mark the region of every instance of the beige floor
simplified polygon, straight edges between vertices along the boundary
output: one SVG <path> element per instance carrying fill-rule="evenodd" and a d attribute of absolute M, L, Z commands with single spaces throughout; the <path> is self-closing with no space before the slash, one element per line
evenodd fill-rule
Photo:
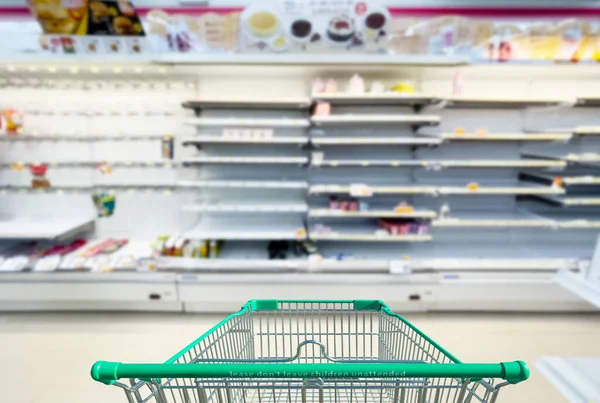
<path fill-rule="evenodd" d="M 218 321 L 221 316 L 149 314 L 3 314 L 0 317 L 0 401 L 13 403 L 126 402 L 124 395 L 117 388 L 100 385 L 90 379 L 89 370 L 93 362 L 100 359 L 107 360 L 137 362 L 163 361 Z M 533 367 L 534 360 L 543 355 L 600 355 L 600 315 L 454 315 L 407 315 L 408 318 L 464 361 L 490 362 L 520 359 L 527 361 L 532 369 L 532 376 L 526 383 L 506 388 L 500 395 L 498 402 L 532 402 L 555 403 L 567 401 Z"/>

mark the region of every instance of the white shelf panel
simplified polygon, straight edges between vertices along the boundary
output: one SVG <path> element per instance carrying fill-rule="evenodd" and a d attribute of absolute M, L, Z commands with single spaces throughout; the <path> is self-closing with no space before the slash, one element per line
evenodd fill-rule
<path fill-rule="evenodd" d="M 424 166 L 439 166 L 447 168 L 466 168 L 470 167 L 493 168 L 518 168 L 537 167 L 541 168 L 562 167 L 566 167 L 566 162 L 560 161 L 530 160 L 526 160 L 454 160 L 432 161 L 424 161 Z"/>
<path fill-rule="evenodd" d="M 552 203 L 564 206 L 596 206 L 600 205 L 600 197 L 587 196 L 577 197 L 556 197 L 541 195 L 535 197 L 537 197 L 546 201 Z"/>
<path fill-rule="evenodd" d="M 193 212 L 236 213 L 302 213 L 308 211 L 308 208 L 306 204 L 289 204 L 291 203 L 267 204 L 263 203 L 257 204 L 256 203 L 252 204 L 248 203 L 244 204 L 234 204 L 225 203 L 221 204 L 193 204 L 182 206 L 182 211 Z"/>
<path fill-rule="evenodd" d="M 305 164 L 309 161 L 307 157 L 270 157 L 266 156 L 262 157 L 237 157 L 233 156 L 223 157 L 213 157 L 207 156 L 205 157 L 200 157 L 188 158 L 182 161 L 182 163 L 190 165 L 195 164 Z"/>
<path fill-rule="evenodd" d="M 477 133 L 443 133 L 439 136 L 444 140 L 459 141 L 567 141 L 573 136 L 568 133 L 526 133 L 512 134 L 490 133 L 479 134 Z"/>
<path fill-rule="evenodd" d="M 410 267 L 414 269 L 433 269 L 445 271 L 462 270 L 479 270 L 483 271 L 490 270 L 508 269 L 519 270 L 553 270 L 564 269 L 573 270 L 578 268 L 579 262 L 577 259 L 497 259 L 475 258 L 439 258 L 435 259 L 410 259 Z"/>
<path fill-rule="evenodd" d="M 432 235 L 426 234 L 390 235 L 392 234 L 380 235 L 366 233 L 362 234 L 356 233 L 346 233 L 334 232 L 326 234 L 321 234 L 312 232 L 309 238 L 314 241 L 348 241 L 381 242 L 428 242 L 432 240 Z"/>
<path fill-rule="evenodd" d="M 57 133 L 53 134 L 20 134 L 16 136 L 8 135 L 0 135 L 0 141 L 7 142 L 24 142 L 47 141 L 69 141 L 80 142 L 121 141 L 132 141 L 155 140 L 159 140 L 173 136 L 164 134 L 138 135 L 123 134 L 109 135 L 84 135 L 70 134 Z"/>
<path fill-rule="evenodd" d="M 312 98 L 317 101 L 323 101 L 338 105 L 413 105 L 426 105 L 438 102 L 435 98 L 430 96 L 417 94 L 406 94 L 393 91 L 379 93 L 369 93 L 357 94 L 340 92 L 336 93 L 329 93 L 325 92 L 312 94 Z"/>
<path fill-rule="evenodd" d="M 377 210 L 367 211 L 347 211 L 327 209 L 309 209 L 309 217 L 327 217 L 350 218 L 370 217 L 379 218 L 377 217 L 386 218 L 435 218 L 437 214 L 433 211 L 427 210 L 416 210 L 412 212 L 399 212 L 382 210 L 378 211 Z"/>
<path fill-rule="evenodd" d="M 578 127 L 573 130 L 573 134 L 578 135 L 600 135 L 600 126 L 580 126 L 582 127 Z"/>
<path fill-rule="evenodd" d="M 584 185 L 600 185 L 600 176 L 587 175 L 564 173 L 559 174 L 561 175 L 551 175 L 543 173 L 537 172 L 523 172 L 522 175 L 527 179 L 532 179 L 549 184 L 552 184 L 555 178 L 560 178 L 564 185 L 571 186 Z"/>
<path fill-rule="evenodd" d="M 541 218 L 534 218 L 528 217 L 523 214 L 513 213 L 515 214 L 473 213 L 467 214 L 459 214 L 450 218 L 433 220 L 432 225 L 435 227 L 497 227 L 521 227 L 544 228 L 555 228 L 556 224 L 553 220 Z"/>
<path fill-rule="evenodd" d="M 308 266 L 307 260 L 294 259 L 278 260 L 258 259 L 209 259 L 187 258 L 161 257 L 157 259 L 157 264 L 160 270 L 195 271 L 237 271 L 246 270 L 270 272 L 275 271 L 289 270 L 298 271 L 305 271 Z"/>
<path fill-rule="evenodd" d="M 311 121 L 315 124 L 319 125 L 332 124 L 353 124 L 357 123 L 374 124 L 391 124 L 395 123 L 418 124 L 439 124 L 440 120 L 440 116 L 428 115 L 386 115 L 382 114 L 378 115 L 358 114 L 342 114 L 338 115 L 321 116 L 315 115 L 311 117 Z"/>
<path fill-rule="evenodd" d="M 437 161 L 415 160 L 330 160 L 316 161 L 312 160 L 312 166 L 335 167 L 400 167 L 418 167 L 435 169 L 448 168 L 529 168 L 533 167 L 542 168 L 562 168 L 568 164 L 563 161 L 541 160 L 441 160 Z"/>
<path fill-rule="evenodd" d="M 385 167 L 423 167 L 422 162 L 415 160 L 324 160 L 322 161 L 314 160 L 310 163 L 315 167 Z"/>
<path fill-rule="evenodd" d="M 374 195 L 379 194 L 436 194 L 436 187 L 430 186 L 415 186 L 408 185 L 404 186 L 368 186 Z M 315 185 L 309 186 L 309 194 L 351 194 L 351 186 L 345 185 L 333 185 Z"/>
<path fill-rule="evenodd" d="M 344 66 L 348 65 L 377 66 L 385 65 L 392 66 L 396 65 L 407 66 L 455 66 L 468 64 L 468 59 L 463 57 L 447 56 L 433 56 L 427 55 L 423 56 L 407 55 L 369 55 L 368 59 L 358 54 L 251 54 L 206 54 L 180 53 L 159 56 L 153 60 L 160 64 L 205 65 L 317 65 L 337 65 Z"/>
<path fill-rule="evenodd" d="M 311 137 L 311 143 L 318 145 L 438 145 L 442 143 L 442 139 L 419 137 L 414 138 L 412 137 Z"/>
<path fill-rule="evenodd" d="M 19 161 L 13 162 L 8 162 L 0 163 L 0 168 L 10 168 L 19 165 L 24 168 L 33 165 L 46 165 L 51 168 L 52 167 L 96 167 L 103 164 L 113 167 L 158 167 L 171 168 L 179 164 L 175 161 L 154 161 L 148 160 L 150 161 L 50 161 L 52 162 L 45 161 L 23 162 Z"/>
<path fill-rule="evenodd" d="M 275 99 L 263 99 L 251 97 L 241 98 L 243 97 L 201 97 L 201 99 L 189 101 L 183 103 L 183 108 L 200 109 L 214 109 L 221 108 L 226 109 L 230 108 L 243 109 L 305 109 L 309 107 L 312 102 L 310 98 L 306 97 L 301 97 L 289 98 L 283 97 Z"/>
<path fill-rule="evenodd" d="M 296 127 L 308 127 L 310 122 L 306 119 L 288 119 L 284 118 L 276 119 L 265 119 L 243 118 L 195 118 L 187 121 L 187 124 L 197 126 L 215 126 L 248 127 L 287 127 L 291 128 Z"/>
<path fill-rule="evenodd" d="M 489 108 L 493 109 L 500 108 L 521 108 L 541 106 L 571 105 L 575 103 L 575 99 L 561 99 L 553 98 L 531 97 L 518 97 L 513 98 L 507 97 L 484 97 L 462 96 L 457 96 L 455 97 L 447 97 L 443 99 L 447 107 L 454 108 Z"/>
<path fill-rule="evenodd" d="M 578 154 L 570 153 L 566 154 L 546 152 L 526 152 L 521 154 L 526 157 L 553 159 L 567 162 L 584 163 L 588 162 L 591 163 L 600 163 L 600 154 L 596 153 L 586 153 Z"/>
<path fill-rule="evenodd" d="M 516 195 L 551 195 L 564 194 L 565 190 L 561 188 L 548 186 L 524 185 L 519 186 L 484 186 L 472 187 L 466 186 L 462 187 L 456 186 L 443 186 L 438 188 L 439 194 L 450 195 L 499 195 L 503 194 Z"/>
<path fill-rule="evenodd" d="M 79 233 L 91 230 L 94 226 L 94 218 L 66 217 L 62 219 L 55 219 L 40 217 L 10 217 L 0 216 L 0 239 L 66 239 Z"/>
<path fill-rule="evenodd" d="M 569 290 L 596 307 L 600 309 L 600 281 L 595 283 L 589 280 L 581 274 L 564 271 L 557 273 L 555 280 L 565 288 Z"/>
<path fill-rule="evenodd" d="M 183 188 L 241 188 L 264 189 L 304 189 L 308 188 L 308 183 L 301 181 L 265 181 L 243 180 L 200 180 L 198 181 L 182 181 L 178 182 L 177 186 Z"/>
<path fill-rule="evenodd" d="M 480 186 L 476 188 L 471 188 L 468 186 L 459 187 L 461 186 L 415 186 L 407 185 L 405 186 L 371 186 L 369 187 L 373 194 L 416 194 L 433 195 L 437 194 L 452 195 L 476 195 L 513 194 L 517 195 L 544 194 L 564 194 L 565 190 L 561 188 L 553 188 L 549 186 L 517 186 L 513 187 L 493 186 Z M 350 194 L 351 187 L 344 185 L 313 185 L 309 187 L 309 194 Z"/>
<path fill-rule="evenodd" d="M 299 136 L 278 137 L 264 138 L 235 138 L 219 136 L 214 136 L 207 135 L 205 136 L 200 136 L 186 137 L 182 138 L 183 145 L 198 143 L 196 144 L 274 144 L 296 144 L 300 145 L 308 143 L 308 138 Z"/>
<path fill-rule="evenodd" d="M 306 231 L 302 222 L 300 219 L 292 221 L 288 220 L 280 220 L 266 219 L 259 222 L 246 223 L 241 217 L 239 221 L 221 220 L 208 220 L 204 219 L 194 228 L 186 232 L 184 236 L 190 239 L 208 240 L 212 239 L 219 240 L 300 240 L 306 239 Z"/>
<path fill-rule="evenodd" d="M 569 402 L 584 403 L 596 402 L 600 401 L 600 357 L 543 357 L 536 362 L 537 369 L 558 389 Z"/>
<path fill-rule="evenodd" d="M 557 221 L 558 228 L 569 229 L 577 229 L 596 228 L 600 228 L 600 220 L 575 219 L 571 220 L 567 220 Z"/>

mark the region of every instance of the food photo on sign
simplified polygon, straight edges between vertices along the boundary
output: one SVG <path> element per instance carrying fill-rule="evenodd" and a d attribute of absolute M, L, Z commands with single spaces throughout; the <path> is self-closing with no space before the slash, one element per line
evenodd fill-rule
<path fill-rule="evenodd" d="M 132 3 L 125 0 L 72 0 L 68 1 L 56 0 L 28 0 L 28 5 L 32 13 L 40 24 L 44 33 L 40 40 L 42 49 L 53 53 L 76 54 L 108 54 L 112 53 L 123 54 L 142 53 L 149 50 L 145 40 L 145 32 L 141 21 Z"/>

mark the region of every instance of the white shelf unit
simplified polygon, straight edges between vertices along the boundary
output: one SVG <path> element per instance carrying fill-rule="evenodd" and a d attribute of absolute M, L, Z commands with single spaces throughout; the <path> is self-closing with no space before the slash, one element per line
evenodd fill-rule
<path fill-rule="evenodd" d="M 369 110 L 334 111 L 344 122 L 315 122 L 313 129 L 323 131 L 322 135 L 304 133 L 313 122 L 305 113 L 304 102 L 273 102 L 305 94 L 309 78 L 331 60 L 287 60 L 291 64 L 312 63 L 312 68 L 289 66 L 285 75 L 269 75 L 261 71 L 266 66 L 228 66 L 227 75 L 213 64 L 243 59 L 256 64 L 256 57 L 216 55 L 205 60 L 180 60 L 201 66 L 144 66 L 144 70 L 163 68 L 167 71 L 140 77 L 149 82 L 193 77 L 193 87 L 179 92 L 164 88 L 138 94 L 156 104 L 149 113 L 33 115 L 25 120 L 41 133 L 64 133 L 65 119 L 83 119 L 90 141 L 80 141 L 66 132 L 62 141 L 2 140 L 0 147 L 13 147 L 16 153 L 0 152 L 0 164 L 21 161 L 60 161 L 58 156 L 91 164 L 95 161 L 152 161 L 130 164 L 128 170 L 115 170 L 110 178 L 94 174 L 118 189 L 130 182 L 132 189 L 160 175 L 168 191 L 184 189 L 186 195 L 166 199 L 152 194 L 144 200 L 142 191 L 129 198 L 119 197 L 115 218 L 96 220 L 96 232 L 98 237 L 136 237 L 180 233 L 196 240 L 225 240 L 220 258 L 190 261 L 166 260 L 163 268 L 177 273 L 118 273 L 69 273 L 80 277 L 57 279 L 62 273 L 37 273 L 25 280 L 30 273 L 19 273 L 2 283 L 0 310 L 20 299 L 23 309 L 160 309 L 201 311 L 236 308 L 259 291 L 277 298 L 328 294 L 333 298 L 355 298 L 356 291 L 393 301 L 391 305 L 410 310 L 561 310 L 588 311 L 592 308 L 551 281 L 557 270 L 579 270 L 579 263 L 589 258 L 591 229 L 596 229 L 597 221 L 569 215 L 560 220 L 540 213 L 555 228 L 570 228 L 574 231 L 555 231 L 529 227 L 487 228 L 467 227 L 457 231 L 432 224 L 429 234 L 390 237 L 392 242 L 381 242 L 374 233 L 376 217 L 347 217 L 332 224 L 345 242 L 321 237 L 317 243 L 324 260 L 315 262 L 308 259 L 268 260 L 263 249 L 270 240 L 290 240 L 290 244 L 307 239 L 306 212 L 285 214 L 252 214 L 247 224 L 243 213 L 181 212 L 181 207 L 198 202 L 185 197 L 232 202 L 233 206 L 256 201 L 277 203 L 306 202 L 311 210 L 322 210 L 327 204 L 311 198 L 332 196 L 354 198 L 349 191 L 352 182 L 372 184 L 373 196 L 360 199 L 369 202 L 368 214 L 381 212 L 378 197 L 387 208 L 402 200 L 411 203 L 416 212 L 438 212 L 442 204 L 450 204 L 452 218 L 471 219 L 469 213 L 481 213 L 481 221 L 498 219 L 501 215 L 518 210 L 515 196 L 537 194 L 557 197 L 565 191 L 545 184 L 519 182 L 515 176 L 522 164 L 519 160 L 522 142 L 561 142 L 594 137 L 591 129 L 541 137 L 518 138 L 504 135 L 523 131 L 527 106 L 562 106 L 563 101 L 524 99 L 495 106 L 487 101 L 469 108 L 436 108 L 435 117 L 414 114 L 421 100 L 367 100 Z M 319 146 L 327 161 L 432 161 L 427 166 L 411 165 L 397 170 L 374 166 L 364 169 L 362 164 L 342 170 L 309 170 L 307 153 L 287 137 L 323 140 Z M 221 126 L 236 128 L 274 128 L 274 139 L 285 138 L 285 144 L 211 142 Z M 442 94 L 450 87 L 451 75 L 417 67 L 403 66 L 422 80 L 425 94 Z M 90 189 L 98 187 L 98 178 L 89 179 L 90 165 L 78 167 L 54 166 L 57 184 L 59 169 L 68 176 L 82 170 L 87 177 L 61 183 L 62 188 Z M 161 157 L 156 142 L 167 133 L 176 134 L 176 160 L 153 165 Z M 59 204 L 44 191 L 36 191 L 30 204 L 19 198 L 9 204 L 22 215 L 35 204 Z M 477 139 L 439 138 L 439 133 L 450 133 L 458 126 L 466 126 L 468 134 L 484 126 L 489 132 L 485 141 Z M 187 126 L 181 102 L 193 98 L 209 100 L 200 117 L 191 118 Z M 239 98 L 217 99 L 210 94 L 263 93 L 276 94 L 263 103 Z M 28 155 L 21 147 L 54 147 L 71 141 L 72 153 L 65 155 L 55 148 L 48 148 L 48 155 Z M 8 169 L 1 171 L 1 186 L 24 186 L 27 179 Z M 99 154 L 104 139 L 98 128 L 127 131 L 122 135 L 108 135 L 111 148 L 120 155 Z M 89 199 L 69 194 L 62 213 L 90 207 Z M 178 148 L 184 138 L 203 137 L 201 158 L 192 153 L 194 147 Z M 517 77 L 498 79 L 498 88 L 518 92 L 524 83 Z M 131 91 L 106 90 L 106 98 L 121 97 L 121 104 L 133 105 Z M 410 272 L 390 274 L 390 265 L 404 259 L 408 255 Z M 553 160 L 545 174 L 567 176 L 570 170 Z M 34 302 L 28 287 L 42 278 L 49 293 L 40 291 Z M 146 141 L 130 146 L 128 137 L 144 136 L 164 121 L 164 125 Z M 357 108 L 363 100 L 330 101 L 335 108 Z M 101 79 L 126 85 L 128 65 L 122 72 Z M 467 165 L 462 161 L 493 161 L 493 170 Z M 395 65 L 406 58 L 374 57 L 384 65 Z M 481 88 L 482 80 L 467 78 L 467 88 Z M 415 61 L 437 65 L 457 63 L 439 59 Z M 560 115 L 578 114 L 582 108 L 563 108 Z M 271 158 L 293 159 L 294 163 L 264 163 Z M 347 78 L 345 69 L 330 72 L 341 80 Z M 393 69 L 394 79 L 404 79 L 405 70 Z M 118 295 L 131 295 L 135 301 L 117 302 Z M 527 81 L 538 86 L 538 75 L 527 74 Z M 127 182 L 112 181 L 121 172 L 129 177 Z M 438 161 L 459 163 L 447 171 Z M 345 231 L 345 223 L 355 223 L 359 231 Z M 58 125 L 44 132 L 42 120 Z M 158 291 L 165 305 L 148 297 Z M 543 117 L 531 123 L 539 128 L 547 121 Z M 56 78 L 72 77 L 66 67 Z M 90 155 L 82 153 L 80 146 L 95 150 Z M 571 127 L 595 123 L 577 120 Z M 260 93 L 249 81 L 260 80 Z M 249 158 L 253 163 L 238 163 L 236 158 Z M 153 274 L 159 274 L 161 286 L 155 285 Z M 408 300 L 413 294 L 422 297 L 418 302 Z M 495 161 L 516 161 L 511 167 Z M 101 291 L 104 300 L 92 302 Z M 431 97 L 444 102 L 448 95 Z M 203 158 L 220 163 L 198 163 Z M 82 90 L 82 98 L 95 98 Z M 252 273 L 267 270 L 286 273 Z M 430 213 L 420 220 L 435 219 Z M 352 259 L 343 255 L 351 250 Z M 113 119 L 120 127 L 111 127 Z"/>
<path fill-rule="evenodd" d="M 431 115 L 391 115 L 377 114 L 371 115 L 349 114 L 341 114 L 339 115 L 331 115 L 323 116 L 315 115 L 311 117 L 311 122 L 315 125 L 319 126 L 324 125 L 351 125 L 359 123 L 368 124 L 379 124 L 383 125 L 396 124 L 403 124 L 419 126 L 428 125 L 435 125 L 439 124 L 440 120 L 439 116 Z"/>
<path fill-rule="evenodd" d="M 265 144 L 267 145 L 288 144 L 305 145 L 309 140 L 305 137 L 290 137 L 292 136 L 277 138 L 235 138 L 213 135 L 207 135 L 205 136 L 196 136 L 183 138 L 182 141 L 183 145 L 195 145 L 200 146 L 203 144 Z"/>
<path fill-rule="evenodd" d="M 5 240 L 37 240 L 39 239 L 59 241 L 70 238 L 79 234 L 92 231 L 94 227 L 94 219 L 90 217 L 66 217 L 62 218 L 34 217 L 30 217 L 16 216 L 12 217 L 0 216 L 0 239 Z"/>
<path fill-rule="evenodd" d="M 309 217 L 320 217 L 343 218 L 359 218 L 363 217 L 386 218 L 435 218 L 437 214 L 433 211 L 427 210 L 417 210 L 405 212 L 390 210 L 380 210 L 358 211 L 348 211 L 329 209 L 311 209 L 308 211 Z"/>
<path fill-rule="evenodd" d="M 573 99 L 548 98 L 540 97 L 529 97 L 525 96 L 515 97 L 491 97 L 483 96 L 479 97 L 475 96 L 452 96 L 443 99 L 444 105 L 449 108 L 482 109 L 511 109 L 537 107 L 543 107 L 565 105 L 574 105 L 576 101 Z"/>
<path fill-rule="evenodd" d="M 572 136 L 570 133 L 491 133 L 483 132 L 481 133 L 442 133 L 439 137 L 446 141 L 480 141 L 485 142 L 506 141 L 529 142 L 565 142 L 570 140 Z"/>

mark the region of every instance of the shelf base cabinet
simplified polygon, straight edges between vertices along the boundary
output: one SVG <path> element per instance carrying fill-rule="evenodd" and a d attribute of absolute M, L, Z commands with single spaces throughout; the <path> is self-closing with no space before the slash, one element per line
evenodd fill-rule
<path fill-rule="evenodd" d="M 509 280 L 505 278 L 440 280 L 435 274 L 404 276 L 392 276 L 384 274 L 356 274 L 344 276 L 337 274 L 189 274 L 179 275 L 172 273 L 106 273 L 92 274 L 21 273 L 0 275 L 0 311 L 125 311 L 219 313 L 236 312 L 247 300 L 255 298 L 276 299 L 384 299 L 392 309 L 401 312 L 582 312 L 593 312 L 595 308 L 552 281 L 551 274 L 534 278 Z"/>

